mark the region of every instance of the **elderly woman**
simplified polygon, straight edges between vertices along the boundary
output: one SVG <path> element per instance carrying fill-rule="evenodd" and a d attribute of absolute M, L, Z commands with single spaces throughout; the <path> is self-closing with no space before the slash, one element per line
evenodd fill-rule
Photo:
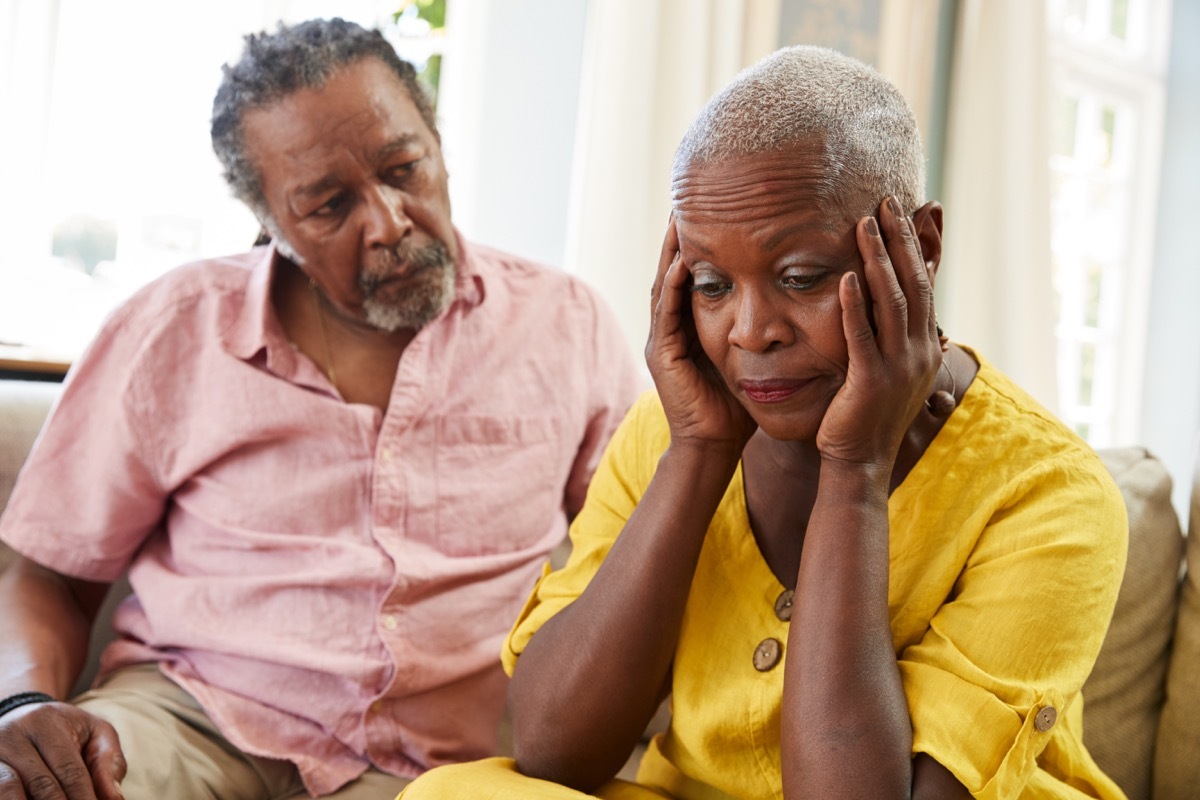
<path fill-rule="evenodd" d="M 941 254 L 942 208 L 923 200 L 923 164 L 916 124 L 901 95 L 869 68 L 830 50 L 795 48 L 778 52 L 744 73 L 710 102 L 682 141 L 673 168 L 673 209 L 652 294 L 653 320 L 646 355 L 657 389 L 632 410 L 612 442 L 572 529 L 573 551 L 565 568 L 544 576 L 511 633 L 505 650 L 516 757 L 432 771 L 403 797 L 503 797 L 856 798 L 1120 798 L 1122 793 L 1097 767 L 1082 744 L 1080 690 L 1101 645 L 1121 579 L 1127 538 L 1122 500 L 1093 451 L 980 355 L 941 336 L 934 314 L 933 285 Z M 612 780 L 664 696 L 671 694 L 672 722 L 643 757 L 636 785 Z"/>

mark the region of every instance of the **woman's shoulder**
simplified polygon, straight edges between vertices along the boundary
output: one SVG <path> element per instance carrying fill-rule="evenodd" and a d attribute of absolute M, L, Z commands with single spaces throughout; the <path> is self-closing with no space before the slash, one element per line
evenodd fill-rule
<path fill-rule="evenodd" d="M 626 413 L 625 417 L 610 441 L 605 456 L 610 468 L 635 478 L 638 483 L 648 485 L 659 458 L 666 450 L 670 443 L 670 430 L 662 403 L 655 389 L 651 388 L 643 392 Z"/>
<path fill-rule="evenodd" d="M 1056 485 L 1088 502 L 1114 509 L 1119 502 L 1119 494 L 1107 469 L 1093 448 L 1054 414 L 984 357 L 968 349 L 979 364 L 978 374 L 964 396 L 962 404 L 949 418 L 943 431 L 929 451 L 931 474 L 969 476 L 977 491 L 989 486 L 996 497 L 1022 495 L 1037 486 Z"/>

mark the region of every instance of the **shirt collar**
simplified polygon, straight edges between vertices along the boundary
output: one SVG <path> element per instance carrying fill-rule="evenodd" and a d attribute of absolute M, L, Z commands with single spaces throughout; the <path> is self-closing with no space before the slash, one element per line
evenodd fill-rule
<path fill-rule="evenodd" d="M 258 361 L 265 354 L 264 366 L 272 372 L 283 375 L 291 373 L 295 367 L 295 353 L 282 328 L 272 302 L 271 291 L 278 268 L 279 255 L 273 243 L 258 249 L 262 256 L 253 264 L 243 299 L 242 306 L 224 337 L 227 351 L 243 361 Z"/>
<path fill-rule="evenodd" d="M 295 354 L 282 328 L 272 303 L 271 290 L 279 269 L 278 262 L 282 257 L 272 243 L 260 249 L 261 257 L 252 266 L 252 273 L 246 289 L 241 310 L 225 335 L 226 350 L 243 361 L 253 361 L 265 352 L 265 365 L 269 370 L 278 374 L 290 374 L 295 365 Z M 459 257 L 456 264 L 455 299 L 470 307 L 480 306 L 485 297 L 485 280 L 471 246 L 455 227 L 454 232 Z"/>
<path fill-rule="evenodd" d="M 459 257 L 456 266 L 455 293 L 456 299 L 471 307 L 479 306 L 485 300 L 485 279 L 479 268 L 479 264 L 474 256 L 473 249 L 456 227 L 454 233 Z"/>

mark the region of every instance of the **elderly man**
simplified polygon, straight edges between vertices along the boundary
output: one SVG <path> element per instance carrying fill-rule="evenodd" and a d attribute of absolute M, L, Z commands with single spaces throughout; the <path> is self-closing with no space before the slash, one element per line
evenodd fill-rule
<path fill-rule="evenodd" d="M 464 241 L 452 226 L 445 168 L 432 112 L 410 65 L 400 60 L 379 33 L 336 20 L 310 22 L 247 38 L 244 55 L 226 72 L 215 101 L 211 135 L 230 184 L 273 235 L 274 246 L 182 267 L 142 291 L 112 317 L 71 374 L 0 524 L 2 539 L 25 556 L 0 579 L 0 798 L 387 796 L 429 767 L 493 753 L 506 680 L 497 659 L 503 637 L 583 495 L 602 448 L 637 390 L 637 371 L 610 314 L 592 292 L 573 278 Z M 83 661 L 88 631 L 107 586 L 127 570 L 135 594 L 116 614 L 119 638 L 104 654 L 99 686 L 71 703 L 63 702 Z"/>

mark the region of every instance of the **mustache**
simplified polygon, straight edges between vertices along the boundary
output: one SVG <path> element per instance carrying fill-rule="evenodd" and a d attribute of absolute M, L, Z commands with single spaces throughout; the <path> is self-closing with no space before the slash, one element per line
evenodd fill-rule
<path fill-rule="evenodd" d="M 369 267 L 359 270 L 358 281 L 359 287 L 366 295 L 370 295 L 382 283 L 400 273 L 414 274 L 434 268 L 443 268 L 449 265 L 451 261 L 446 245 L 438 240 L 430 244 L 418 247 L 405 242 L 384 250 L 374 252 L 371 257 Z"/>

